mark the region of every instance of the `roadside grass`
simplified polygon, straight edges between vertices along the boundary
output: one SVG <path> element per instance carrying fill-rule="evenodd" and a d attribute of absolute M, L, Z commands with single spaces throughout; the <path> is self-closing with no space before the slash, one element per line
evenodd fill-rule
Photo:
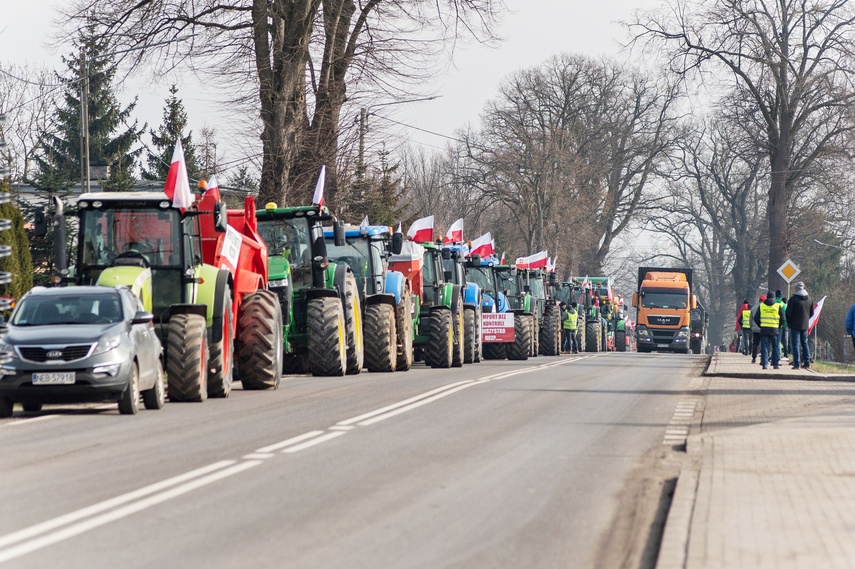
<path fill-rule="evenodd" d="M 811 367 L 821 373 L 847 373 L 851 374 L 855 373 L 855 365 L 851 365 L 838 362 L 824 361 L 815 361 L 811 362 Z"/>

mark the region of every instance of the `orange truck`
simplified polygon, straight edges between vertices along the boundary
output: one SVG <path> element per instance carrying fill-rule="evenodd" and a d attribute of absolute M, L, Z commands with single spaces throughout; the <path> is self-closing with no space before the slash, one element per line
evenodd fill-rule
<path fill-rule="evenodd" d="M 690 348 L 691 310 L 697 307 L 697 298 L 692 291 L 692 268 L 673 268 L 639 267 L 638 272 L 638 289 L 633 295 L 633 306 L 638 309 L 636 335 L 638 352 L 649 352 L 659 350 L 688 354 Z"/>

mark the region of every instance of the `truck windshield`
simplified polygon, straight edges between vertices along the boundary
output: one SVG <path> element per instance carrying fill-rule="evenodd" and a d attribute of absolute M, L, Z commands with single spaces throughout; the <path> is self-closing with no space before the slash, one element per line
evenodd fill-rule
<path fill-rule="evenodd" d="M 466 278 L 467 282 L 472 282 L 476 284 L 487 294 L 494 294 L 494 285 L 491 273 L 493 273 L 489 267 L 466 267 Z"/>
<path fill-rule="evenodd" d="M 143 257 L 151 267 L 180 267 L 180 250 L 181 244 L 180 213 L 174 209 L 164 210 L 120 207 L 108 209 L 82 209 L 80 215 L 81 267 L 110 267 L 117 257 Z"/>
<path fill-rule="evenodd" d="M 279 219 L 259 220 L 258 225 L 259 233 L 267 246 L 269 255 L 286 257 L 293 268 L 310 270 L 312 259 L 308 224 L 306 220 L 302 218 L 296 219 Z"/>
<path fill-rule="evenodd" d="M 685 309 L 688 305 L 688 294 L 684 292 L 654 291 L 642 291 L 642 307 L 647 308 L 681 309 Z"/>

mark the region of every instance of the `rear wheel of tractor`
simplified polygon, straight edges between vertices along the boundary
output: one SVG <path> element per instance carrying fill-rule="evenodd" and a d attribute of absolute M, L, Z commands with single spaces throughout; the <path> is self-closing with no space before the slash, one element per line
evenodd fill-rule
<path fill-rule="evenodd" d="M 452 367 L 462 367 L 465 357 L 465 320 L 462 299 L 459 303 L 457 312 L 453 314 L 453 326 L 454 330 L 453 339 Z"/>
<path fill-rule="evenodd" d="M 168 392 L 170 401 L 189 402 L 200 402 L 207 400 L 207 379 L 208 361 L 207 334 L 205 318 L 197 314 L 178 314 L 170 317 L 167 333 L 167 366 Z"/>
<path fill-rule="evenodd" d="M 118 403 L 118 409 L 121 414 L 137 414 L 139 409 L 140 392 L 139 385 L 139 372 L 137 362 L 132 362 L 131 367 L 131 375 L 127 385 Z"/>
<path fill-rule="evenodd" d="M 143 403 L 146 409 L 152 410 L 161 409 L 164 405 L 166 396 L 163 373 L 163 369 L 159 359 L 158 358 L 157 365 L 155 384 L 149 389 L 142 392 Z"/>
<path fill-rule="evenodd" d="M 582 327 L 573 332 L 576 336 L 576 344 L 577 352 L 586 352 L 586 337 Z M 584 321 L 582 324 L 584 328 Z"/>
<path fill-rule="evenodd" d="M 475 313 L 475 335 L 476 345 L 474 361 L 479 364 L 484 359 L 483 350 L 484 345 L 481 330 L 481 320 L 482 310 L 479 308 Z"/>
<path fill-rule="evenodd" d="M 473 309 L 465 309 L 464 312 L 464 363 L 471 364 L 477 361 L 477 342 L 476 311 Z"/>
<path fill-rule="evenodd" d="M 395 310 L 396 314 L 396 334 L 397 338 L 396 347 L 397 352 L 396 357 L 396 371 L 408 371 L 412 366 L 414 356 L 413 343 L 412 302 L 410 295 L 405 293 Z"/>
<path fill-rule="evenodd" d="M 560 355 L 561 326 L 558 317 L 557 307 L 550 305 L 545 309 L 542 329 L 543 335 L 541 342 L 541 354 L 548 356 Z"/>
<path fill-rule="evenodd" d="M 626 338 L 626 330 L 617 330 L 614 337 L 615 347 L 616 352 L 625 352 L 627 347 Z"/>
<path fill-rule="evenodd" d="M 435 310 L 430 314 L 429 329 L 429 343 L 426 350 L 425 360 L 428 365 L 433 368 L 448 368 L 452 365 L 453 349 L 453 329 L 452 314 L 450 310 L 446 309 Z"/>
<path fill-rule="evenodd" d="M 364 365 L 363 325 L 359 293 L 355 278 L 352 273 L 348 273 L 345 280 L 344 303 L 346 322 L 347 348 L 347 375 L 359 374 Z"/>
<path fill-rule="evenodd" d="M 210 351 L 208 394 L 210 398 L 222 398 L 229 397 L 232 388 L 233 374 L 234 332 L 231 291 L 228 287 L 224 292 L 225 296 L 223 303 L 221 319 L 223 329 L 220 341 L 211 344 Z"/>
<path fill-rule="evenodd" d="M 333 297 L 322 297 L 309 300 L 307 312 L 308 348 L 309 365 L 311 372 L 314 376 L 344 376 L 347 366 L 347 348 L 344 316 L 341 299 Z"/>
<path fill-rule="evenodd" d="M 506 344 L 490 342 L 483 344 L 483 356 L 485 360 L 497 360 L 506 359 L 507 353 Z"/>
<path fill-rule="evenodd" d="M 536 357 L 539 355 L 540 345 L 540 323 L 538 318 L 533 313 L 532 315 L 528 315 L 531 329 L 531 346 L 529 354 L 529 357 Z"/>
<path fill-rule="evenodd" d="M 364 316 L 364 359 L 366 368 L 370 372 L 395 372 L 397 362 L 395 316 L 393 305 L 380 303 L 366 306 Z"/>
<path fill-rule="evenodd" d="M 281 308 L 276 294 L 267 290 L 259 290 L 246 296 L 241 304 L 238 317 L 236 347 L 240 377 L 244 390 L 254 390 L 277 389 L 281 380 L 281 374 L 283 341 L 282 337 L 283 327 Z"/>
<path fill-rule="evenodd" d="M 585 341 L 586 347 L 585 351 L 590 352 L 601 352 L 601 333 L 600 329 L 601 327 L 599 323 L 587 323 L 585 330 Z"/>
<path fill-rule="evenodd" d="M 512 343 L 506 344 L 507 354 L 507 359 L 522 361 L 527 360 L 530 354 L 532 346 L 532 319 L 531 315 L 515 315 L 514 320 L 514 330 L 515 338 Z"/>

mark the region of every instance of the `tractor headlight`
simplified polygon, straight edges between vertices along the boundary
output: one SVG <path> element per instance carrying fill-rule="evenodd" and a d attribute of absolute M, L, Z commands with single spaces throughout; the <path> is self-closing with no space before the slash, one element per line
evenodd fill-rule
<path fill-rule="evenodd" d="M 289 284 L 289 280 L 287 277 L 282 279 L 272 280 L 268 282 L 268 288 L 278 288 L 287 287 Z"/>

